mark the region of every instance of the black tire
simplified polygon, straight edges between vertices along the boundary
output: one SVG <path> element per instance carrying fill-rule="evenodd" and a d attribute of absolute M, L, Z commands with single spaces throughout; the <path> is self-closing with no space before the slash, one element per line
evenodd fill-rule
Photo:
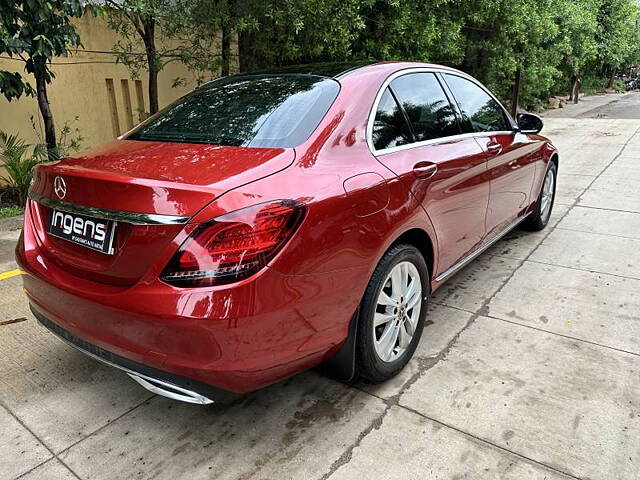
<path fill-rule="evenodd" d="M 539 231 L 545 228 L 549 221 L 552 212 L 556 194 L 557 174 L 557 166 L 555 162 L 550 161 L 539 194 L 534 211 L 526 218 L 522 224 L 522 229 L 530 231 Z M 549 208 L 546 214 L 542 211 L 542 199 L 544 191 L 544 182 L 548 175 L 553 175 L 553 190 Z"/>
<path fill-rule="evenodd" d="M 356 338 L 355 367 L 358 376 L 373 382 L 381 382 L 389 379 L 396 375 L 411 359 L 420 340 L 424 326 L 430 292 L 429 272 L 424 258 L 418 249 L 411 245 L 401 244 L 390 249 L 382 258 L 373 273 L 361 303 Z M 422 289 L 419 315 L 410 343 L 398 357 L 391 361 L 383 361 L 378 354 L 375 346 L 374 319 L 380 293 L 392 269 L 402 262 L 408 262 L 414 265 L 419 275 Z"/>

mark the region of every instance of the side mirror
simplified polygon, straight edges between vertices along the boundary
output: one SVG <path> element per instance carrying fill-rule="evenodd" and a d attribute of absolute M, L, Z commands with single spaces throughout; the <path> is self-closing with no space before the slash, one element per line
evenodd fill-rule
<path fill-rule="evenodd" d="M 528 113 L 517 113 L 517 123 L 518 127 L 522 133 L 529 134 L 537 134 L 542 130 L 543 126 L 543 122 L 540 116 L 534 114 Z"/>

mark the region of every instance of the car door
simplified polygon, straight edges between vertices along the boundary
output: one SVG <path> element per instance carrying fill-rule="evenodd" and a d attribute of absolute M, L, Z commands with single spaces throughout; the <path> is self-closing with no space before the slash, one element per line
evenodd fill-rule
<path fill-rule="evenodd" d="M 439 254 L 437 259 L 435 276 L 445 271 L 480 244 L 485 234 L 485 216 L 489 198 L 489 179 L 487 172 L 486 155 L 472 136 L 462 135 L 457 115 L 436 75 L 430 72 L 415 72 L 402 74 L 391 81 L 381 95 L 372 125 L 370 143 L 374 154 L 378 160 L 400 177 L 407 187 L 423 206 L 431 220 L 436 233 Z"/>
<path fill-rule="evenodd" d="M 518 132 L 513 121 L 502 106 L 482 87 L 470 79 L 451 73 L 446 73 L 442 75 L 456 102 L 463 119 L 462 127 L 465 132 L 476 133 L 475 138 L 483 151 L 488 163 L 488 170 L 491 180 L 491 187 L 486 219 L 486 230 L 488 238 L 498 235 L 511 226 L 521 218 L 530 202 L 530 195 L 535 174 L 536 152 L 535 142 L 530 141 L 527 136 Z"/>

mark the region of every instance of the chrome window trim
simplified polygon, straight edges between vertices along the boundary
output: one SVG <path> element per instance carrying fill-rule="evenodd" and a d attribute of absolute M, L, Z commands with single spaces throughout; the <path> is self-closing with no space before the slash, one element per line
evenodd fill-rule
<path fill-rule="evenodd" d="M 366 127 L 366 140 L 370 150 L 373 155 L 378 156 L 419 147 L 430 145 L 439 144 L 466 138 L 478 138 L 495 135 L 508 134 L 513 134 L 517 132 L 515 122 L 509 113 L 498 99 L 481 83 L 471 76 L 453 68 L 445 67 L 409 67 L 395 72 L 386 78 L 377 93 L 369 115 Z M 373 142 L 373 126 L 379 103 L 384 92 L 393 80 L 401 76 L 414 73 L 451 74 L 468 80 L 475 84 L 491 97 L 499 105 L 514 128 L 513 130 L 506 131 L 476 132 L 466 133 L 433 139 L 377 150 L 375 148 Z M 442 87 L 445 94 L 446 90 Z"/>
<path fill-rule="evenodd" d="M 372 152 L 375 156 L 379 156 L 420 147 L 430 145 L 440 144 L 467 138 L 480 138 L 495 135 L 514 134 L 514 131 L 494 131 L 492 132 L 475 132 L 456 135 L 417 142 L 379 150 L 372 150 Z"/>
<path fill-rule="evenodd" d="M 28 197 L 33 201 L 45 206 L 70 213 L 74 213 L 94 217 L 104 220 L 108 220 L 136 225 L 167 225 L 186 224 L 191 218 L 187 216 L 179 216 L 156 214 L 149 214 L 133 212 L 112 210 L 73 204 L 66 202 L 55 200 L 29 191 Z"/>

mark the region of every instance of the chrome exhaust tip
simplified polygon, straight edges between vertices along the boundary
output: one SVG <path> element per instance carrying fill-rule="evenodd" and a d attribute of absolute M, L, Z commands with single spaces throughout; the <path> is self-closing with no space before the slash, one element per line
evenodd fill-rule
<path fill-rule="evenodd" d="M 203 405 L 212 404 L 213 400 L 193 391 L 177 386 L 173 384 L 144 375 L 127 371 L 126 373 L 134 380 L 142 386 L 153 393 L 175 400 L 190 403 Z"/>

